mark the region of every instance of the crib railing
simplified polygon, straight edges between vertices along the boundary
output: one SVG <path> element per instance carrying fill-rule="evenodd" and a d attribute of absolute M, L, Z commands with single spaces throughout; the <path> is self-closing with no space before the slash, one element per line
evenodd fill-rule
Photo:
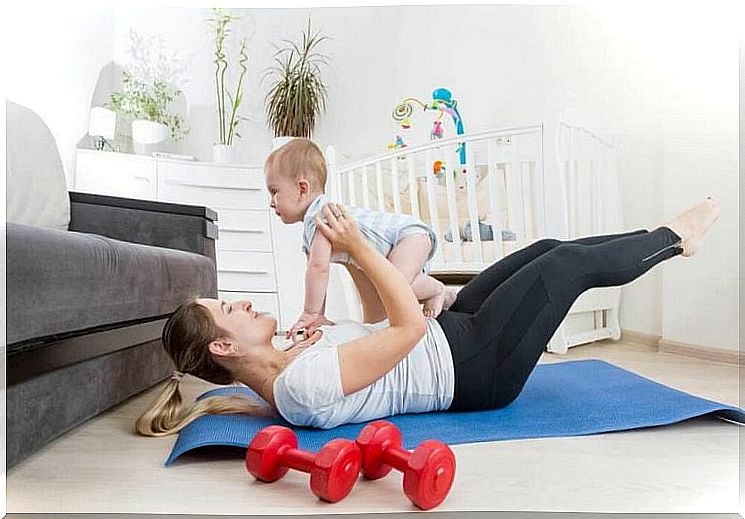
<path fill-rule="evenodd" d="M 328 191 L 332 199 L 349 205 L 414 215 L 431 226 L 440 241 L 432 263 L 432 273 L 477 273 L 497 259 L 546 235 L 546 221 L 543 180 L 543 125 L 468 134 L 402 149 L 340 168 L 336 168 L 333 148 L 326 151 L 330 169 Z M 462 165 L 459 152 L 462 145 L 466 147 L 466 162 Z"/>
<path fill-rule="evenodd" d="M 558 177 L 561 187 L 561 202 L 565 208 L 560 215 L 563 219 L 563 237 L 570 239 L 586 236 L 617 233 L 621 231 L 622 227 L 620 196 L 617 182 L 616 159 L 617 136 L 602 136 L 587 129 L 560 122 L 555 133 L 555 156 L 558 163 Z M 619 315 L 621 292 L 620 286 L 590 290 L 582 294 L 570 309 L 569 316 L 561 325 L 549 344 L 549 351 L 564 353 L 569 347 L 607 338 L 619 339 L 621 334 Z"/>
<path fill-rule="evenodd" d="M 621 229 L 620 201 L 615 168 L 615 141 L 583 128 L 561 122 L 551 126 L 539 125 L 469 134 L 402 149 L 338 168 L 333 147 L 326 149 L 329 171 L 327 191 L 332 199 L 346 204 L 415 215 L 430 225 L 438 237 L 438 247 L 431 266 L 431 274 L 475 274 L 509 253 L 544 237 L 564 239 L 617 232 Z M 562 353 L 572 346 L 601 339 L 620 337 L 619 313 L 620 288 L 591 289 L 580 296 L 550 342 L 549 351 Z M 459 149 L 466 145 L 466 164 L 460 164 Z M 435 173 L 438 162 L 445 170 Z M 572 330 L 574 321 L 582 325 Z"/>

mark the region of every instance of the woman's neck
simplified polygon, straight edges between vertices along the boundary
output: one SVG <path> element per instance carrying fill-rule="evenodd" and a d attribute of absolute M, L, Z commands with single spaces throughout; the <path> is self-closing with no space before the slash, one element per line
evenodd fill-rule
<path fill-rule="evenodd" d="M 254 391 L 262 398 L 276 408 L 273 393 L 273 384 L 278 375 L 283 371 L 289 362 L 288 358 L 284 353 L 270 346 L 253 354 L 240 357 L 240 362 L 234 372 L 238 380 L 245 384 Z"/>
<path fill-rule="evenodd" d="M 284 351 L 276 350 L 272 345 L 256 350 L 255 354 L 239 357 L 242 359 L 234 372 L 238 380 L 245 384 L 276 409 L 273 390 L 274 381 L 294 359 L 308 347 L 318 341 L 324 333 L 320 330 L 316 330 L 309 338 L 300 341 L 290 348 Z"/>

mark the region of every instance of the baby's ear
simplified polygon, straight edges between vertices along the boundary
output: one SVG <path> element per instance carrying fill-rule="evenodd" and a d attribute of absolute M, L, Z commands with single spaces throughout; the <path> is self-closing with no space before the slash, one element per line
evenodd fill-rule
<path fill-rule="evenodd" d="M 301 194 L 308 194 L 310 191 L 310 186 L 309 182 L 306 178 L 302 177 L 298 180 L 298 185 Z"/>

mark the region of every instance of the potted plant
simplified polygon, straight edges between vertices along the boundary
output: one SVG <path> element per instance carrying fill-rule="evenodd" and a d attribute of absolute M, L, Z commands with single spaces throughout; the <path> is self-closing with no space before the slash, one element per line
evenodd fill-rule
<path fill-rule="evenodd" d="M 188 132 L 181 116 L 169 111 L 169 105 L 182 93 L 178 85 L 183 81 L 183 62 L 174 54 L 167 56 L 162 42 L 153 38 L 146 39 L 130 30 L 132 63 L 123 70 L 123 87 L 121 92 L 112 93 L 106 106 L 116 112 L 132 119 L 132 136 L 135 152 L 142 153 L 168 150 L 169 140 L 180 141 Z"/>
<path fill-rule="evenodd" d="M 225 45 L 227 37 L 230 33 L 230 24 L 240 18 L 224 12 L 218 8 L 213 8 L 213 16 L 207 20 L 214 31 L 214 39 L 215 49 L 214 53 L 215 77 L 219 131 L 219 141 L 213 145 L 213 154 L 215 162 L 235 162 L 235 139 L 242 136 L 237 132 L 240 121 L 247 119 L 237 114 L 243 98 L 243 83 L 247 70 L 248 56 L 245 38 L 240 41 L 238 53 L 238 66 L 240 70 L 234 94 L 231 94 L 225 85 L 225 78 L 228 67 Z"/>
<path fill-rule="evenodd" d="M 310 138 L 314 129 L 318 115 L 326 108 L 327 89 L 321 76 L 322 68 L 329 64 L 329 57 L 317 51 L 317 46 L 329 38 L 312 32 L 311 23 L 309 18 L 307 28 L 302 34 L 302 38 L 300 44 L 287 40 L 282 40 L 283 46 L 278 49 L 274 56 L 275 64 L 266 71 L 264 77 L 270 79 L 272 83 L 266 97 L 266 115 L 274 137 L 274 148 L 295 137 Z"/>

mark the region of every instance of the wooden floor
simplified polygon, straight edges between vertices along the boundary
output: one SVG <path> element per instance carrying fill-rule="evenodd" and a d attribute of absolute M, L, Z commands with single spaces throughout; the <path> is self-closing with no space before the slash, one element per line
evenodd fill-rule
<path fill-rule="evenodd" d="M 710 417 L 658 428 L 571 438 L 492 442 L 453 446 L 459 466 L 452 492 L 437 511 L 479 510 L 625 512 L 686 512 L 729 513 L 738 512 L 739 438 L 742 428 Z M 375 482 L 361 480 L 348 498 L 333 505 L 319 501 L 309 492 L 306 475 L 290 472 L 282 481 L 269 485 L 253 481 L 245 471 L 242 458 L 235 450 L 187 457 L 168 469 L 163 464 L 176 438 L 151 439 L 135 436 L 132 423 L 159 388 L 138 396 L 74 430 L 7 472 L 7 513 L 115 513 L 228 514 L 305 514 L 383 512 L 406 512 L 415 510 L 401 491 L 401 476 L 397 473 Z M 566 356 L 543 354 L 543 363 L 584 358 L 600 358 L 660 382 L 705 397 L 738 406 L 738 366 L 659 353 L 641 345 L 606 342 L 572 348 Z M 188 395 L 197 395 L 209 387 L 188 376 L 182 384 Z"/>

